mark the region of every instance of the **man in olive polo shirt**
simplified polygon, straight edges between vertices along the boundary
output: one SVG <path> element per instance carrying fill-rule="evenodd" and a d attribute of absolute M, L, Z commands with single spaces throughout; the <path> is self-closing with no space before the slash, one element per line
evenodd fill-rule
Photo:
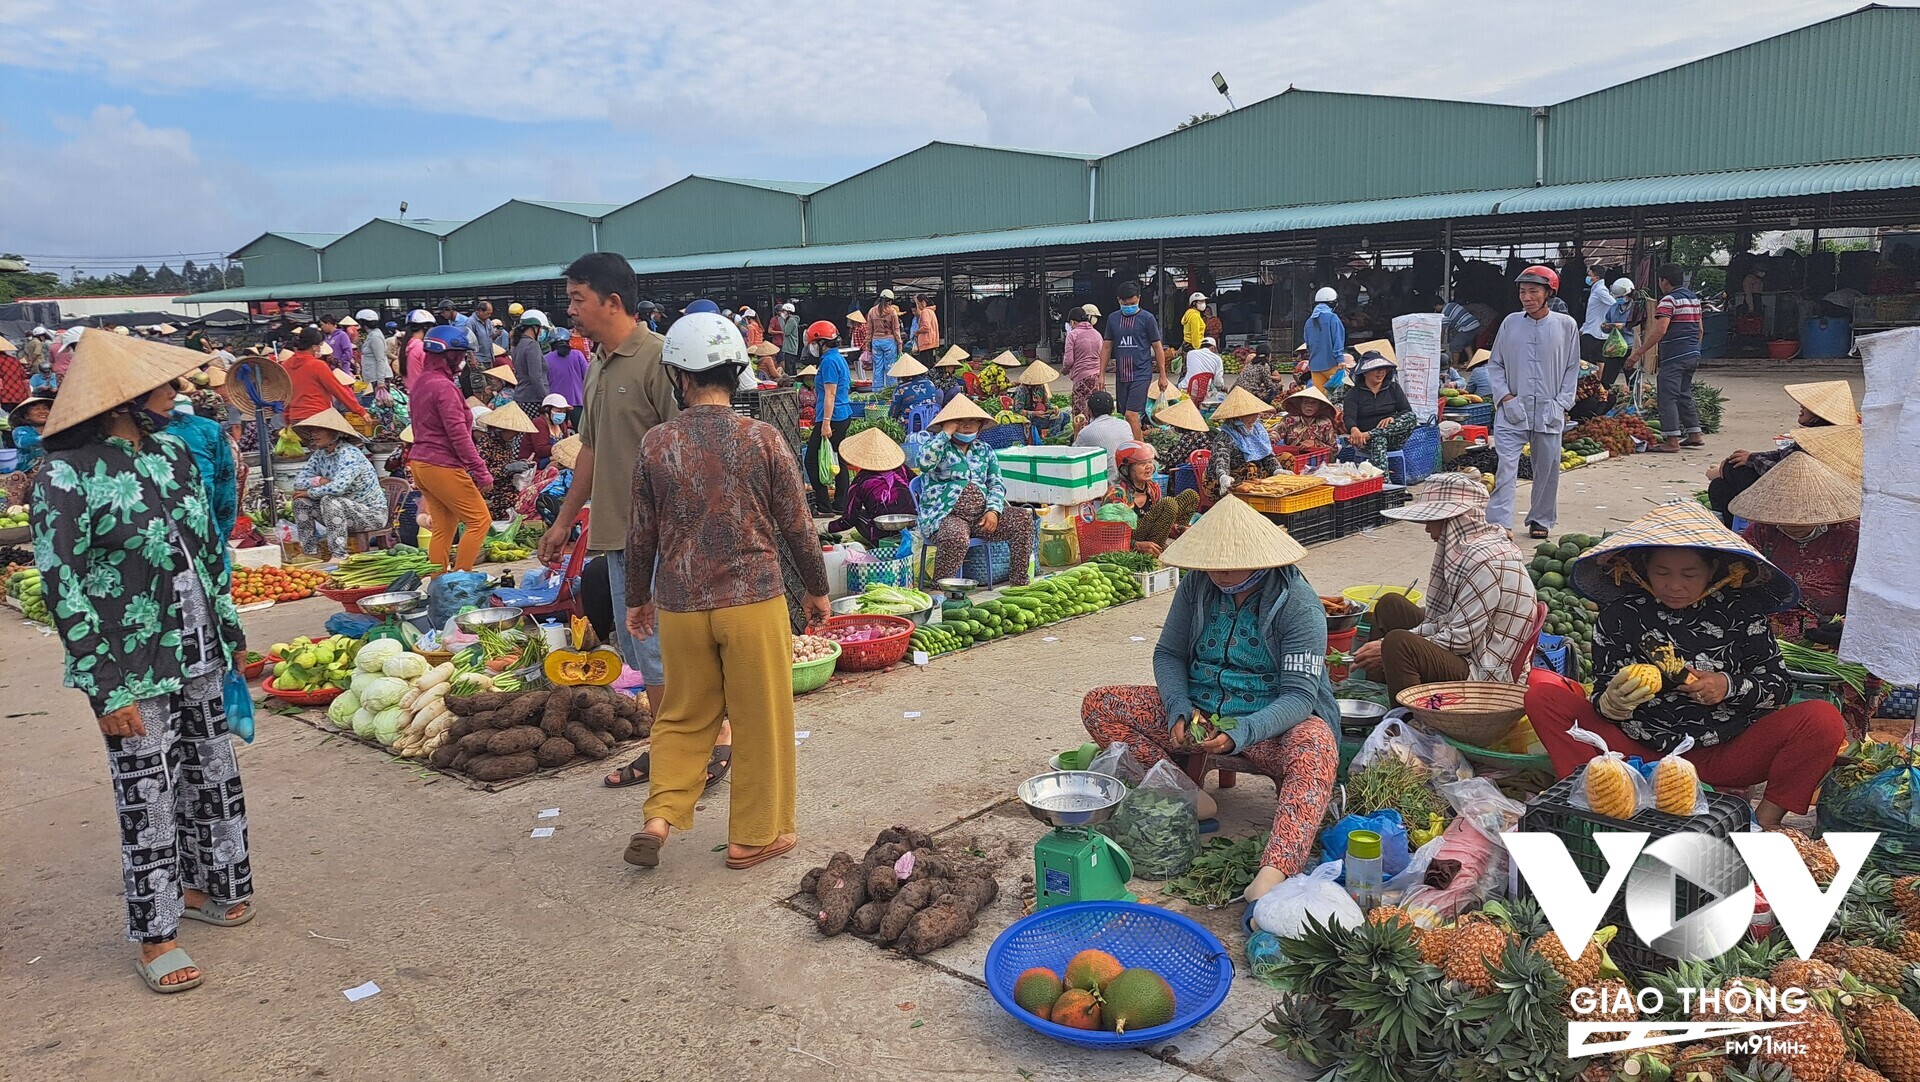
<path fill-rule="evenodd" d="M 591 553 L 606 553 L 612 597 L 624 597 L 624 554 L 631 515 L 632 485 L 641 439 L 651 428 L 676 416 L 678 409 L 670 381 L 661 362 L 663 340 L 635 315 L 637 280 L 625 257 L 601 251 L 580 257 L 565 272 L 571 326 L 597 343 L 595 357 L 586 374 L 578 431 L 582 444 L 573 471 L 573 482 L 553 524 L 542 537 L 538 554 L 550 566 L 560 559 L 582 506 L 591 500 L 588 548 Z M 615 621 L 617 645 L 625 663 L 642 671 L 650 704 L 657 715 L 663 694 L 664 673 L 656 638 L 635 639 L 620 621 Z"/>

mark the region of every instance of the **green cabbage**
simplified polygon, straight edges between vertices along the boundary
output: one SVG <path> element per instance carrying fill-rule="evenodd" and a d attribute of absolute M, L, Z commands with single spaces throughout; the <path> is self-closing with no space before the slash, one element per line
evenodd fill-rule
<path fill-rule="evenodd" d="M 427 660 L 418 654 L 404 651 L 386 659 L 381 666 L 381 672 L 386 676 L 409 681 L 416 680 L 425 675 L 428 669 Z"/>
<path fill-rule="evenodd" d="M 406 682 L 397 678 L 383 676 L 373 681 L 360 695 L 362 708 L 377 713 L 397 705 L 410 687 Z"/>
<path fill-rule="evenodd" d="M 355 666 L 362 673 L 380 673 L 386 661 L 404 652 L 404 646 L 394 639 L 379 639 L 362 646 L 355 656 Z"/>
<path fill-rule="evenodd" d="M 350 726 L 352 717 L 360 708 L 359 697 L 350 690 L 334 699 L 329 705 L 327 712 L 329 719 L 338 727 L 345 728 Z"/>
<path fill-rule="evenodd" d="M 364 739 L 371 739 L 374 731 L 375 721 L 375 714 L 363 704 L 352 716 L 351 724 L 354 734 Z"/>
<path fill-rule="evenodd" d="M 372 738 L 382 745 L 391 745 L 395 743 L 400 731 L 406 720 L 405 712 L 395 706 L 380 711 L 373 719 Z"/>

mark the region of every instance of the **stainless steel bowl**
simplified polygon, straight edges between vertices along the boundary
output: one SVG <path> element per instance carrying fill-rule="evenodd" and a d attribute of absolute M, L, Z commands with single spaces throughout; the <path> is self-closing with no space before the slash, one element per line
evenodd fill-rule
<path fill-rule="evenodd" d="M 1111 817 L 1127 793 L 1126 786 L 1117 778 L 1088 771 L 1056 771 L 1029 778 L 1018 787 L 1017 796 L 1035 819 L 1054 827 L 1086 827 L 1105 822 Z"/>
<path fill-rule="evenodd" d="M 1368 611 L 1367 606 L 1342 598 L 1326 598 L 1325 600 L 1338 600 L 1347 605 L 1349 611 L 1342 615 L 1327 615 L 1326 620 L 1328 633 L 1338 633 L 1355 628 Z"/>
<path fill-rule="evenodd" d="M 889 533 L 897 533 L 913 527 L 917 522 L 917 515 L 903 514 L 878 515 L 874 520 L 875 526 L 881 531 Z"/>
<path fill-rule="evenodd" d="M 859 613 L 860 595 L 854 594 L 834 600 L 831 604 L 831 611 L 836 615 L 851 615 Z"/>
<path fill-rule="evenodd" d="M 472 610 L 455 617 L 456 626 L 471 633 L 477 633 L 484 628 L 500 630 L 518 623 L 524 616 L 522 608 L 511 606 L 500 606 Z"/>
<path fill-rule="evenodd" d="M 376 594 L 360 599 L 357 604 L 367 614 L 383 617 L 398 614 L 411 613 L 427 607 L 427 595 L 421 590 L 403 590 Z"/>
<path fill-rule="evenodd" d="M 964 598 L 980 588 L 980 584 L 974 579 L 957 577 L 955 578 L 943 578 L 936 581 L 935 586 L 944 593 L 952 597 Z"/>
<path fill-rule="evenodd" d="M 1364 735 L 1372 730 L 1386 714 L 1388 708 L 1380 704 L 1366 700 L 1339 698 L 1337 702 L 1341 711 L 1341 728 L 1344 733 L 1354 735 Z"/>

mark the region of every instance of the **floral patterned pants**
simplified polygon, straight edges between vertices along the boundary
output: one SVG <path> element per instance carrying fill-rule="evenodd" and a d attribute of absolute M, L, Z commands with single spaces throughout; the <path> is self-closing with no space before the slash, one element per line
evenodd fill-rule
<path fill-rule="evenodd" d="M 986 513 L 985 496 L 978 486 L 969 484 L 958 497 L 952 511 L 940 522 L 936 532 L 936 579 L 957 577 L 964 563 L 970 537 L 978 537 L 988 542 L 1003 541 L 1009 544 L 1012 584 L 1026 585 L 1036 526 L 1031 510 L 1008 506 L 1000 512 L 996 530 L 991 533 L 981 531 L 978 525 Z"/>
<path fill-rule="evenodd" d="M 1184 525 L 1198 509 L 1199 499 L 1197 491 L 1189 489 L 1175 496 L 1161 499 L 1140 516 L 1133 532 L 1133 541 L 1138 542 L 1149 542 L 1164 546 L 1176 526 Z"/>
<path fill-rule="evenodd" d="M 1222 768 L 1243 769 L 1269 777 L 1276 785 L 1277 805 L 1270 839 L 1261 862 L 1291 877 L 1309 867 L 1320 827 L 1329 805 L 1339 763 L 1339 749 L 1331 728 L 1323 719 L 1310 718 L 1280 736 L 1239 750 L 1233 757 L 1213 757 Z M 1145 768 L 1181 752 L 1173 746 L 1166 709 L 1155 686 L 1114 686 L 1094 688 L 1083 699 L 1082 722 L 1091 737 L 1103 747 L 1115 741 L 1127 743 L 1137 762 Z"/>
<path fill-rule="evenodd" d="M 318 543 L 326 543 L 331 558 L 338 559 L 346 556 L 348 534 L 376 529 L 386 526 L 384 506 L 377 512 L 359 503 L 339 497 L 322 496 L 317 498 L 300 498 L 293 500 L 297 538 L 304 550 L 310 553 L 316 552 Z"/>
<path fill-rule="evenodd" d="M 222 671 L 187 679 L 182 693 L 138 701 L 144 737 L 105 737 L 120 826 L 128 940 L 154 944 L 175 938 L 183 912 L 185 888 L 205 891 L 217 906 L 229 907 L 251 899 L 252 887 L 245 808 L 237 759 L 229 737 L 222 695 Z"/>

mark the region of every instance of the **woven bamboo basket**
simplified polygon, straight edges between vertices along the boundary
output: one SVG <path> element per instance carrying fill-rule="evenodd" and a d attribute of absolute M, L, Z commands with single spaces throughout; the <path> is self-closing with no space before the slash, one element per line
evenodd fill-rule
<path fill-rule="evenodd" d="M 1488 747 L 1505 735 L 1525 712 L 1525 685 L 1486 681 L 1458 681 L 1429 683 L 1405 689 L 1397 697 L 1398 704 L 1407 708 L 1418 726 L 1476 747 Z"/>

